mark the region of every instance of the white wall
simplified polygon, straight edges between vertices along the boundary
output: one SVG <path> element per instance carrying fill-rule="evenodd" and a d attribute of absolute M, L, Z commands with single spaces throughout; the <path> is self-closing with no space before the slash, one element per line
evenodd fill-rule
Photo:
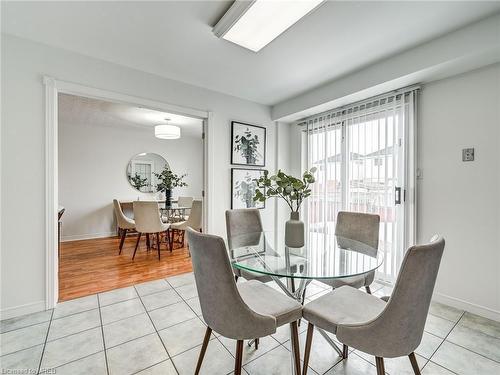
<path fill-rule="evenodd" d="M 143 129 L 126 126 L 121 128 L 108 126 L 104 123 L 76 124 L 59 121 L 59 204 L 66 208 L 63 223 L 63 240 L 72 240 L 110 236 L 116 233 L 116 223 L 112 203 L 115 198 L 119 200 L 154 199 L 158 198 L 158 193 L 154 194 L 140 193 L 130 185 L 126 176 L 126 168 L 131 157 L 143 152 L 154 153 L 163 157 L 167 161 L 174 172 L 182 174 L 187 173 L 185 180 L 189 187 L 174 189 L 173 196 L 190 196 L 201 198 L 203 187 L 203 145 L 200 132 L 200 137 L 183 136 L 177 140 L 162 140 L 155 138 L 152 129 Z"/>
<path fill-rule="evenodd" d="M 432 40 L 370 65 L 294 97 L 272 106 L 272 119 L 279 121 L 293 121 L 361 100 L 420 82 L 429 82 L 452 76 L 488 65 L 500 61 L 500 51 L 499 34 L 500 14 L 495 14 L 490 17 L 476 22 Z"/>
<path fill-rule="evenodd" d="M 441 233 L 447 242 L 436 287 L 436 296 L 446 302 L 500 320 L 500 114 L 500 64 L 426 85 L 421 94 L 418 136 L 418 164 L 424 174 L 418 185 L 418 242 L 425 242 L 435 233 Z M 475 162 L 461 162 L 461 150 L 468 147 L 475 147 Z"/>
<path fill-rule="evenodd" d="M 269 107 L 124 67 L 11 36 L 2 35 L 1 53 L 2 84 L 1 195 L 2 210 L 1 215 L 1 308 L 5 316 L 44 309 L 45 289 L 45 146 L 44 123 L 45 119 L 43 75 L 49 75 L 58 79 L 125 94 L 188 107 L 213 111 L 213 125 L 215 132 L 212 151 L 216 175 L 213 192 L 217 197 L 213 212 L 213 232 L 220 235 L 225 233 L 224 211 L 230 207 L 230 120 L 237 120 L 267 126 L 267 148 L 272 151 L 275 140 L 275 126 L 271 120 Z M 270 230 L 274 227 L 274 205 L 269 205 L 262 213 L 264 226 Z M 269 151 L 267 155 L 267 167 L 273 169 L 275 162 L 274 152 Z"/>

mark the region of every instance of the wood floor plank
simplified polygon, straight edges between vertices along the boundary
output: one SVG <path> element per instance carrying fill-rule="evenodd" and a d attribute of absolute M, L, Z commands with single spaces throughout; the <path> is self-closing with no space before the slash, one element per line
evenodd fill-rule
<path fill-rule="evenodd" d="M 186 247 L 175 249 L 171 252 L 167 250 L 165 244 L 161 244 L 161 258 L 159 262 L 156 249 L 146 252 L 146 243 L 142 239 L 134 261 L 132 257 L 137 236 L 131 236 L 126 238 L 121 255 L 118 255 L 119 237 L 74 241 L 62 243 L 59 264 L 59 302 L 97 293 L 176 275 L 192 271 L 191 259 Z"/>

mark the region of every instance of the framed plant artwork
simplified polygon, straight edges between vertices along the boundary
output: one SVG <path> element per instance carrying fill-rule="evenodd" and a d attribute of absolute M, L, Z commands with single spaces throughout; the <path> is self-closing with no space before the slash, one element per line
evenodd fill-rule
<path fill-rule="evenodd" d="M 231 164 L 240 165 L 265 167 L 266 158 L 266 128 L 260 126 L 252 125 L 235 121 L 232 121 L 231 126 Z"/>
<path fill-rule="evenodd" d="M 256 202 L 252 199 L 255 195 L 255 191 L 257 188 L 257 183 L 254 179 L 258 179 L 264 174 L 264 170 L 259 169 L 231 168 L 231 209 L 244 208 L 256 208 L 260 209 L 265 208 L 265 202 Z"/>

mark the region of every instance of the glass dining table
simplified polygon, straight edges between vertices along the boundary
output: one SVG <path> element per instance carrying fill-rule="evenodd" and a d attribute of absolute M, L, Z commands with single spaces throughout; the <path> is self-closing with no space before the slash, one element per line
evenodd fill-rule
<path fill-rule="evenodd" d="M 234 268 L 241 270 L 242 274 L 248 273 L 260 276 L 266 275 L 276 283 L 285 294 L 303 304 L 307 287 L 313 280 L 332 280 L 363 275 L 375 271 L 383 262 L 382 253 L 363 243 L 351 239 L 324 233 L 310 232 L 306 237 L 304 247 L 294 248 L 285 245 L 284 234 L 279 232 L 256 232 L 230 237 L 227 241 L 230 260 Z M 341 356 L 343 352 L 324 331 L 317 329 L 327 341 Z"/>
<path fill-rule="evenodd" d="M 171 223 L 181 222 L 186 220 L 186 211 L 191 209 L 191 207 L 184 206 L 180 206 L 176 203 L 172 203 L 170 206 L 166 207 L 164 202 L 159 202 L 159 208 L 163 218 L 166 222 Z"/>

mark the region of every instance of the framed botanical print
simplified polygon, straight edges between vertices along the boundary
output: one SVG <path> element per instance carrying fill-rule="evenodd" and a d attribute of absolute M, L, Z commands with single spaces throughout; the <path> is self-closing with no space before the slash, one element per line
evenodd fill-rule
<path fill-rule="evenodd" d="M 231 164 L 239 165 L 264 167 L 266 159 L 266 128 L 260 126 L 252 125 L 235 121 L 232 121 L 231 126 Z"/>
<path fill-rule="evenodd" d="M 244 208 L 256 208 L 260 209 L 265 208 L 265 202 L 255 202 L 253 199 L 258 184 L 253 180 L 260 178 L 263 174 L 265 170 L 259 169 L 231 168 L 231 209 Z"/>

